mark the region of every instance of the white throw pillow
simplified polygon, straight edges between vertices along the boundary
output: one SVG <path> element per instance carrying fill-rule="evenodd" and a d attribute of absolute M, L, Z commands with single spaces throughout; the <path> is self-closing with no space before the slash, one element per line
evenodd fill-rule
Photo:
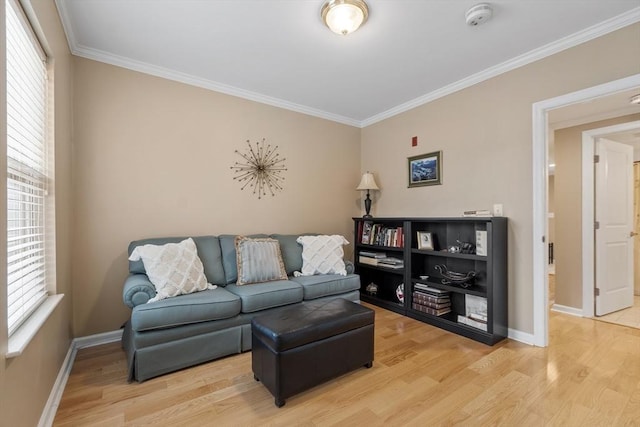
<path fill-rule="evenodd" d="M 294 272 L 294 276 L 308 276 L 318 274 L 332 274 L 347 275 L 344 259 L 343 245 L 350 243 L 342 235 L 320 235 L 318 236 L 300 236 L 297 240 L 303 247 L 302 255 L 303 265 L 301 272 Z"/>
<path fill-rule="evenodd" d="M 136 247 L 130 255 L 129 260 L 134 261 L 142 260 L 149 279 L 156 289 L 157 295 L 147 302 L 153 302 L 171 297 L 209 289 L 213 289 L 217 287 L 208 283 L 204 274 L 203 264 L 197 254 L 197 249 L 193 240 L 189 238 L 177 243 L 170 243 L 163 245 L 155 245 L 149 244 Z"/>

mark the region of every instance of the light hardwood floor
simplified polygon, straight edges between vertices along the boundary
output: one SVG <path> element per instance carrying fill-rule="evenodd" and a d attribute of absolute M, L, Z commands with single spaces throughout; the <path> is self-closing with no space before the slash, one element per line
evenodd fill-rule
<path fill-rule="evenodd" d="M 473 426 L 640 426 L 640 330 L 551 312 L 550 317 L 550 346 L 544 349 L 506 340 L 492 348 L 371 305 L 376 312 L 375 359 L 373 368 L 358 370 L 288 399 L 284 407 L 276 409 L 272 396 L 251 374 L 251 353 L 236 355 L 140 383 L 127 384 L 125 356 L 118 343 L 79 350 L 54 422 L 55 426 L 127 426 L 152 424 L 158 426 L 294 426 L 344 425 L 351 426 L 425 426 L 448 425 Z"/>

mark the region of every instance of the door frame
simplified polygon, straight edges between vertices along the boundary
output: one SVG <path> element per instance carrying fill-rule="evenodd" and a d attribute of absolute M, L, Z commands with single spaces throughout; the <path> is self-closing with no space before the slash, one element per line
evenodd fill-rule
<path fill-rule="evenodd" d="M 548 111 L 587 101 L 615 93 L 640 87 L 640 73 L 628 77 L 534 103 L 532 107 L 533 194 L 532 254 L 533 292 L 533 344 L 545 348 L 548 344 L 548 254 L 546 238 L 548 234 L 548 130 Z"/>
<path fill-rule="evenodd" d="M 594 291 L 595 287 L 595 244 L 594 234 L 595 212 L 595 175 L 594 171 L 595 139 L 612 133 L 636 130 L 640 130 L 640 120 L 590 130 L 582 133 L 582 280 L 583 285 L 582 306 L 582 317 L 595 317 L 594 307 L 595 303 Z"/>

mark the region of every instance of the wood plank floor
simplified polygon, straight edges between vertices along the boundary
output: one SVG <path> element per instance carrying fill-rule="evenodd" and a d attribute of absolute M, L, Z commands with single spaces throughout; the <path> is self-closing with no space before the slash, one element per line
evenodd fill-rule
<path fill-rule="evenodd" d="M 376 312 L 375 355 L 374 368 L 355 371 L 289 399 L 284 407 L 276 409 L 272 396 L 251 374 L 251 353 L 236 355 L 140 383 L 127 384 L 125 356 L 118 342 L 79 350 L 54 422 L 54 426 L 128 426 L 152 424 L 156 426 L 293 426 L 438 426 L 640 426 L 640 330 L 554 313 L 550 313 L 550 347 L 542 349 L 507 340 L 493 347 L 489 347 L 371 305 Z"/>

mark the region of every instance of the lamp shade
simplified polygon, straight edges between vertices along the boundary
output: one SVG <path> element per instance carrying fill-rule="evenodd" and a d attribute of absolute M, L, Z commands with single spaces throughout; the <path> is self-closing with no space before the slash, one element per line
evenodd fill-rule
<path fill-rule="evenodd" d="M 363 0 L 330 0 L 325 3 L 321 12 L 322 18 L 326 25 L 334 32 L 342 35 L 346 35 L 356 30 L 367 20 L 368 14 L 368 8 L 366 4 Z"/>
<path fill-rule="evenodd" d="M 379 189 L 375 181 L 373 174 L 369 172 L 365 172 L 367 173 L 364 173 L 358 186 L 355 190 L 379 190 Z"/>

